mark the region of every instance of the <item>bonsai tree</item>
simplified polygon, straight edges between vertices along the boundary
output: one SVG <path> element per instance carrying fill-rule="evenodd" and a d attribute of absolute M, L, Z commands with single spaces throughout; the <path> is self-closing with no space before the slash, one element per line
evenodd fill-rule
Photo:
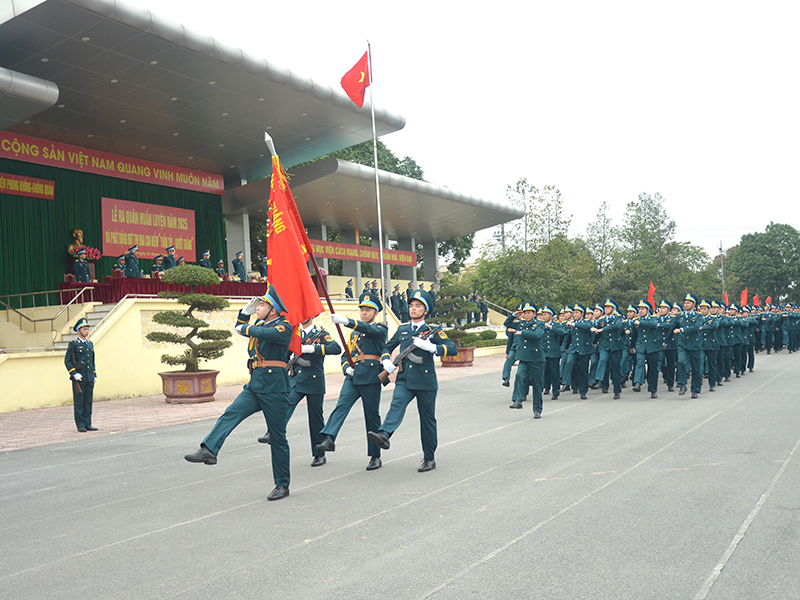
<path fill-rule="evenodd" d="M 479 308 L 476 303 L 465 300 L 471 293 L 468 285 L 448 275 L 442 280 L 442 284 L 438 292 L 441 298 L 437 300 L 434 309 L 435 317 L 426 320 L 430 323 L 440 324 L 451 328 L 444 331 L 456 346 L 461 348 L 471 346 L 478 338 L 478 334 L 468 331 L 469 329 L 485 325 L 484 321 L 479 321 L 468 324 L 459 325 L 459 321 L 465 321 L 468 313 L 479 313 Z"/>
<path fill-rule="evenodd" d="M 230 330 L 208 329 L 209 324 L 193 315 L 193 311 L 211 312 L 225 309 L 230 305 L 227 300 L 218 296 L 196 293 L 197 286 L 219 285 L 220 279 L 211 269 L 193 265 L 182 265 L 165 271 L 161 279 L 165 283 L 184 285 L 192 289 L 188 292 L 161 291 L 158 296 L 162 298 L 176 298 L 179 303 L 187 306 L 187 310 L 165 311 L 157 313 L 152 317 L 155 322 L 177 328 L 191 328 L 187 334 L 168 332 L 152 332 L 146 335 L 148 340 L 155 342 L 164 342 L 188 345 L 187 349 L 180 355 L 162 355 L 161 362 L 174 366 L 185 365 L 185 372 L 198 372 L 200 360 L 218 359 L 232 343 L 229 339 L 232 335 Z"/>

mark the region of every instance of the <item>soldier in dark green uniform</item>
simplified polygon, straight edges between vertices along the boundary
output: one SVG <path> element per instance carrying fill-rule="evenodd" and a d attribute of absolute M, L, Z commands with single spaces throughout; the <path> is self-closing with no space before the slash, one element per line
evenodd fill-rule
<path fill-rule="evenodd" d="M 701 365 L 701 368 L 707 376 L 709 385 L 709 392 L 715 392 L 718 377 L 717 370 L 719 343 L 717 337 L 717 333 L 719 329 L 719 319 L 711 317 L 711 304 L 708 300 L 702 299 L 698 306 L 699 312 L 703 316 L 704 321 L 700 328 L 702 351 L 705 365 Z"/>
<path fill-rule="evenodd" d="M 530 386 L 533 390 L 533 406 L 534 418 L 541 418 L 543 407 L 542 391 L 543 387 L 542 377 L 544 364 L 544 353 L 541 342 L 544 335 L 545 324 L 534 319 L 537 312 L 536 306 L 531 302 L 525 302 L 520 310 L 507 317 L 504 323 L 505 328 L 515 331 L 514 335 L 520 338 L 517 350 L 516 357 L 519 361 L 510 408 L 522 408 L 522 402 Z"/>
<path fill-rule="evenodd" d="M 247 282 L 247 276 L 244 264 L 242 258 L 244 253 L 240 251 L 235 254 L 235 258 L 232 262 L 233 267 L 235 275 L 239 278 L 240 282 Z"/>
<path fill-rule="evenodd" d="M 394 288 L 390 300 L 391 310 L 400 321 L 403 322 L 403 316 L 400 298 L 399 288 L 399 284 L 394 286 Z"/>
<path fill-rule="evenodd" d="M 346 286 L 344 292 L 345 293 L 345 297 L 350 298 L 354 298 L 352 285 L 353 283 L 353 279 L 351 278 L 346 282 Z"/>
<path fill-rule="evenodd" d="M 240 311 L 235 329 L 241 335 L 248 338 L 249 365 L 253 368 L 250 381 L 218 420 L 198 451 L 184 457 L 188 462 L 212 465 L 217 463 L 217 455 L 226 438 L 238 424 L 251 415 L 260 411 L 265 415 L 271 437 L 272 470 L 275 487 L 267 497 L 269 501 L 283 499 L 289 495 L 290 473 L 289 462 L 289 448 L 285 433 L 289 403 L 290 385 L 286 365 L 286 359 L 293 330 L 292 326 L 281 314 L 288 312 L 273 285 L 269 285 L 264 296 L 254 298 Z M 256 314 L 257 321 L 252 326 L 249 322 L 251 314 Z"/>
<path fill-rule="evenodd" d="M 324 358 L 329 355 L 339 355 L 342 351 L 340 346 L 326 331 L 319 336 L 320 332 L 314 324 L 313 319 L 301 323 L 301 353 L 290 376 L 291 387 L 290 404 L 287 414 L 287 425 L 300 401 L 306 397 L 312 454 L 311 467 L 317 467 L 326 464 L 325 452 L 317 450 L 316 446 L 322 443 L 324 436 L 320 433 L 325 423 L 323 413 L 323 402 L 325 390 Z M 271 443 L 271 438 L 269 432 L 257 440 L 262 443 Z"/>
<path fill-rule="evenodd" d="M 178 266 L 181 266 L 185 264 L 185 260 L 183 256 L 181 256 L 176 261 Z"/>
<path fill-rule="evenodd" d="M 650 303 L 642 298 L 637 305 L 638 314 L 633 323 L 637 330 L 636 354 L 641 354 L 644 359 L 648 389 L 653 399 L 657 399 L 657 393 L 659 366 L 659 359 L 663 351 L 664 327 L 659 327 L 661 320 L 659 316 L 650 314 Z"/>
<path fill-rule="evenodd" d="M 159 277 L 165 270 L 162 264 L 163 262 L 163 255 L 157 255 L 154 259 L 154 264 L 151 268 L 151 278 L 155 278 Z"/>
<path fill-rule="evenodd" d="M 545 324 L 544 334 L 542 338 L 542 345 L 545 361 L 543 376 L 543 383 L 544 393 L 548 393 L 552 387 L 552 400 L 558 400 L 561 388 L 560 368 L 561 354 L 561 341 L 566 332 L 564 328 L 560 323 L 553 320 L 554 311 L 550 306 L 545 304 L 539 309 L 538 320 Z"/>
<path fill-rule="evenodd" d="M 224 262 L 221 258 L 217 263 L 217 267 L 215 270 L 216 274 L 221 278 L 223 278 L 226 274 L 226 272 L 224 268 Z"/>
<path fill-rule="evenodd" d="M 401 292 L 399 295 L 400 299 L 401 322 L 408 322 L 410 317 L 409 314 L 409 308 L 407 298 L 405 294 Z"/>
<path fill-rule="evenodd" d="M 132 278 L 140 278 L 141 274 L 139 265 L 139 261 L 136 255 L 138 251 L 138 245 L 134 245 L 128 249 L 128 253 L 125 257 L 125 277 Z"/>
<path fill-rule="evenodd" d="M 112 266 L 112 272 L 117 271 L 121 272 L 123 278 L 125 275 L 125 254 L 118 256 L 117 263 Z"/>
<path fill-rule="evenodd" d="M 210 260 L 210 250 L 203 251 L 202 257 L 198 264 L 199 266 L 214 270 Z"/>
<path fill-rule="evenodd" d="M 376 321 L 376 315 L 384 308 L 379 298 L 370 292 L 365 292 L 359 296 L 359 303 L 361 320 L 356 321 L 337 314 L 330 315 L 333 322 L 353 329 L 349 339 L 349 350 L 355 366 L 350 367 L 344 355 L 342 359 L 342 366 L 345 377 L 337 404 L 321 432 L 324 437 L 322 442 L 316 446 L 317 451 L 330 452 L 335 451 L 335 440 L 346 418 L 356 401 L 361 398 L 367 432 L 380 429 L 380 405 L 381 383 L 378 375 L 382 371 L 380 355 L 387 338 L 388 328 L 382 323 Z M 370 460 L 366 468 L 371 471 L 381 468 L 380 447 L 368 440 L 367 451 Z"/>
<path fill-rule="evenodd" d="M 700 338 L 700 328 L 705 321 L 703 317 L 695 311 L 696 299 L 691 294 L 687 294 L 684 300 L 684 310 L 678 317 L 678 323 L 672 333 L 677 334 L 682 334 L 678 341 L 678 357 L 677 380 L 680 387 L 679 395 L 686 394 L 689 372 L 691 368 L 691 388 L 692 398 L 697 398 L 701 390 L 703 375 L 700 358 L 702 344 Z"/>
<path fill-rule="evenodd" d="M 516 362 L 516 355 L 518 344 L 518 338 L 515 334 L 517 330 L 508 328 L 506 330 L 507 337 L 506 352 L 506 358 L 501 375 L 502 379 L 502 385 L 505 387 L 510 387 L 510 379 L 512 367 Z M 521 311 L 525 303 L 520 303 L 517 308 L 517 311 Z"/>
<path fill-rule="evenodd" d="M 623 339 L 624 346 L 621 361 L 622 388 L 626 386 L 626 379 L 631 379 L 633 392 L 639 392 L 641 389 L 641 385 L 644 381 L 645 365 L 644 353 L 642 347 L 642 341 L 636 326 L 635 321 L 637 316 L 642 309 L 629 304 L 626 310 L 626 317 L 623 321 L 624 332 Z"/>
<path fill-rule="evenodd" d="M 580 393 L 580 399 L 587 399 L 587 394 L 589 387 L 589 361 L 595 350 L 594 345 L 595 334 L 590 330 L 594 327 L 592 319 L 584 318 L 586 310 L 582 304 L 576 303 L 573 308 L 573 320 L 570 326 L 571 330 L 571 342 L 567 351 L 568 361 L 573 363 L 572 372 L 572 387 L 573 393 Z"/>
<path fill-rule="evenodd" d="M 81 249 L 78 254 L 78 256 L 73 265 L 73 272 L 77 282 L 86 283 L 90 282 L 90 274 L 88 262 L 85 260 L 87 256 L 87 252 L 85 249 Z"/>
<path fill-rule="evenodd" d="M 95 363 L 95 355 L 93 343 L 88 340 L 89 326 L 87 319 L 81 318 L 72 329 L 78 333 L 78 338 L 70 342 L 67 349 L 64 362 L 72 381 L 72 386 L 74 413 L 74 419 L 79 432 L 95 431 L 98 429 L 92 426 L 92 413 L 93 389 L 97 379 Z"/>
<path fill-rule="evenodd" d="M 668 391 L 673 392 L 676 378 L 678 354 L 678 340 L 679 336 L 674 333 L 677 322 L 677 317 L 681 310 L 679 305 L 675 303 L 665 309 L 663 307 L 665 303 L 669 305 L 667 301 L 662 299 L 659 309 L 660 326 L 665 326 L 669 328 L 665 335 L 664 344 L 664 352 L 662 364 L 662 369 L 664 380 L 668 387 Z"/>
<path fill-rule="evenodd" d="M 598 336 L 599 360 L 596 375 L 596 383 L 600 384 L 603 393 L 607 393 L 609 388 L 609 373 L 614 392 L 614 399 L 619 399 L 621 392 L 621 374 L 620 369 L 622 353 L 624 345 L 622 338 L 622 318 L 617 312 L 617 304 L 609 297 L 604 304 L 605 315 L 598 320 L 593 330 Z"/>
<path fill-rule="evenodd" d="M 414 292 L 409 306 L 410 322 L 400 325 L 393 336 L 385 345 L 382 352 L 382 367 L 391 374 L 396 368 L 391 359 L 391 353 L 399 346 L 401 351 L 413 344 L 419 350 L 411 354 L 402 365 L 395 382 L 395 387 L 391 404 L 383 423 L 378 430 L 369 430 L 368 435 L 369 440 L 383 449 L 390 449 L 389 439 L 400 426 L 409 403 L 416 397 L 420 423 L 420 433 L 424 459 L 417 471 L 426 472 L 436 468 L 435 453 L 438 443 L 435 408 L 438 385 L 435 369 L 434 356 L 451 356 L 457 354 L 457 348 L 444 332 L 440 331 L 429 339 L 419 337 L 430 330 L 424 319 L 433 307 L 432 295 L 422 290 Z M 412 360 L 411 355 L 420 361 Z"/>
<path fill-rule="evenodd" d="M 268 278 L 268 257 L 263 255 L 260 259 L 260 263 L 258 266 L 259 273 L 261 278 Z"/>
<path fill-rule="evenodd" d="M 165 249 L 164 268 L 166 270 L 173 268 L 177 266 L 177 262 L 174 255 L 175 253 L 175 246 L 173 245 Z"/>

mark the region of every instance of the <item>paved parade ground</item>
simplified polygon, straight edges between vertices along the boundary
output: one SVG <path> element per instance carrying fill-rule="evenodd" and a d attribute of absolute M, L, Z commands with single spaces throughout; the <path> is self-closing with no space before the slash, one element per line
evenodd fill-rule
<path fill-rule="evenodd" d="M 800 358 L 785 352 L 757 358 L 755 371 L 695 400 L 660 389 L 658 400 L 625 388 L 620 401 L 596 389 L 585 402 L 568 393 L 555 402 L 546 397 L 542 420 L 533 420 L 529 401 L 523 410 L 509 410 L 510 390 L 499 386 L 501 357 L 480 358 L 475 369 L 449 369 L 438 396 L 439 445 L 436 471 L 417 474 L 421 456 L 417 415 L 413 404 L 383 457 L 384 468 L 368 473 L 362 407 L 355 406 L 324 466 L 313 470 L 304 406 L 300 406 L 288 427 L 292 470 L 291 497 L 277 502 L 265 501 L 272 486 L 268 447 L 255 441 L 264 431 L 263 417 L 255 414 L 231 434 L 215 467 L 186 463 L 182 455 L 194 451 L 231 398 L 203 407 L 159 407 L 162 416 L 184 414 L 183 423 L 154 417 L 150 430 L 120 427 L 110 436 L 111 412 L 129 410 L 130 402 L 95 403 L 97 434 L 72 434 L 55 444 L 49 437 L 71 428 L 70 407 L 54 422 L 62 408 L 4 415 L 0 481 L 3 551 L 0 560 L 0 599 L 149 599 L 469 599 L 797 599 L 800 595 Z M 381 413 L 386 413 L 393 385 L 384 391 Z M 28 436 L 49 445 L 19 442 Z M 335 404 L 325 401 L 326 417 Z"/>

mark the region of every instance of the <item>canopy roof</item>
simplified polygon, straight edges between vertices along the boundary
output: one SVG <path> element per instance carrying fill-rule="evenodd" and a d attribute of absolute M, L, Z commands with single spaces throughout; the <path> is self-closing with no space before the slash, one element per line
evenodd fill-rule
<path fill-rule="evenodd" d="M 444 241 L 522 217 L 524 212 L 507 204 L 489 201 L 456 192 L 448 188 L 379 170 L 383 229 L 391 238 L 413 237 L 419 240 L 431 239 Z M 363 233 L 377 234 L 377 207 L 375 191 L 375 172 L 373 168 L 334 158 L 328 158 L 291 170 L 290 186 L 305 225 L 324 225 L 335 230 L 356 229 Z M 224 200 L 225 213 L 245 212 L 265 216 L 270 192 L 270 179 L 267 178 L 227 191 Z"/>
<path fill-rule="evenodd" d="M 266 129 L 275 140 L 288 167 L 372 138 L 369 103 L 359 110 L 341 90 L 318 83 L 142 9 L 114 0 L 0 0 L 0 129 L 69 144 L 224 175 L 227 183 L 234 184 L 268 174 L 272 167 L 262 138 Z M 379 136 L 405 127 L 403 116 L 375 107 Z"/>

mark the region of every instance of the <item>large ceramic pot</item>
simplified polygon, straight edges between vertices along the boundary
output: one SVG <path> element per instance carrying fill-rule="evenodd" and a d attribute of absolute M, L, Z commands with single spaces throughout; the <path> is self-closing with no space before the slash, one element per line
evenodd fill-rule
<path fill-rule="evenodd" d="M 452 356 L 441 356 L 441 363 L 443 367 L 468 367 L 473 365 L 475 347 L 468 347 L 466 348 L 457 348 L 458 352 Z"/>
<path fill-rule="evenodd" d="M 166 402 L 175 404 L 208 402 L 213 401 L 216 390 L 216 378 L 220 371 L 207 370 L 196 372 L 170 372 L 158 373 L 162 380 L 163 385 L 162 389 L 166 398 Z"/>

